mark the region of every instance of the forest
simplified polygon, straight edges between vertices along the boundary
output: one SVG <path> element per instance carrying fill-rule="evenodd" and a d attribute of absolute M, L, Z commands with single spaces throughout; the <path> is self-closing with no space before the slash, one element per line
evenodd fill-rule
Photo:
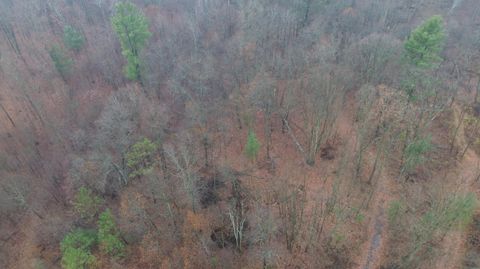
<path fill-rule="evenodd" d="M 311 269 L 476 269 L 480 263 L 480 0 L 19 0 L 0 0 L 0 268 L 11 269 Z"/>

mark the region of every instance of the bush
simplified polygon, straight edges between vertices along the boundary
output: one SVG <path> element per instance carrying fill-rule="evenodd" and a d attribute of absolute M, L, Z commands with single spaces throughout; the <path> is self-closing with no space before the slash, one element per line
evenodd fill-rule
<path fill-rule="evenodd" d="M 75 209 L 80 215 L 83 218 L 90 220 L 97 214 L 100 206 L 102 202 L 101 198 L 93 194 L 92 191 L 84 187 L 81 187 L 75 196 L 73 204 Z"/>
<path fill-rule="evenodd" d="M 65 51 L 61 48 L 59 46 L 55 45 L 49 51 L 50 56 L 57 70 L 64 79 L 70 74 L 73 63 L 73 60 L 69 57 L 67 56 Z"/>
<path fill-rule="evenodd" d="M 73 27 L 69 25 L 68 25 L 64 27 L 64 33 L 63 38 L 65 46 L 76 51 L 79 51 L 83 46 L 85 42 L 85 40 L 83 34 L 79 31 Z"/>
<path fill-rule="evenodd" d="M 101 250 L 106 253 L 113 256 L 123 256 L 124 248 L 125 248 L 124 243 L 120 240 L 120 236 L 113 217 L 112 212 L 108 209 L 102 213 L 99 217 L 98 224 L 98 238 Z"/>
<path fill-rule="evenodd" d="M 91 254 L 91 248 L 95 245 L 97 240 L 96 235 L 94 231 L 78 229 L 71 232 L 65 236 L 60 246 L 62 254 L 62 258 L 61 262 L 63 269 L 81 269 L 89 267 L 93 265 L 96 260 L 95 256 Z"/>

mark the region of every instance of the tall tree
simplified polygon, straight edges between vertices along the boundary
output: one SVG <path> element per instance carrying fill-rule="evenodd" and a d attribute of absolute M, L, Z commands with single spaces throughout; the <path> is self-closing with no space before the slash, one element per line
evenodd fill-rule
<path fill-rule="evenodd" d="M 431 122 L 445 106 L 444 98 L 439 97 L 440 81 L 436 74 L 439 64 L 442 60 L 440 53 L 442 49 L 445 37 L 442 17 L 437 15 L 430 18 L 415 29 L 412 32 L 404 44 L 404 56 L 407 61 L 406 76 L 402 82 L 408 98 L 405 108 L 404 113 L 409 118 L 408 122 L 409 126 L 406 130 L 402 161 L 405 161 L 409 154 L 417 152 L 417 142 L 421 136 L 426 136 L 423 133 Z"/>
<path fill-rule="evenodd" d="M 144 47 L 151 34 L 148 28 L 149 28 L 148 21 L 141 11 L 133 4 L 129 2 L 121 2 L 115 5 L 116 13 L 111 19 L 112 25 L 119 38 L 122 49 L 122 53 L 127 60 L 127 64 L 124 68 L 124 72 L 127 78 L 133 80 L 141 80 L 140 69 L 140 52 Z"/>

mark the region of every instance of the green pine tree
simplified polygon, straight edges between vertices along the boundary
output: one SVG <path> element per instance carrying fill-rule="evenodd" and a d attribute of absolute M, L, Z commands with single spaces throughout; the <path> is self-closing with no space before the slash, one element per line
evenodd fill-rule
<path fill-rule="evenodd" d="M 49 51 L 50 56 L 57 70 L 64 79 L 71 73 L 71 69 L 73 64 L 73 60 L 69 57 L 67 55 L 64 49 L 56 45 L 54 45 Z"/>
<path fill-rule="evenodd" d="M 260 146 L 260 144 L 258 140 L 254 131 L 250 130 L 248 134 L 247 141 L 245 148 L 245 153 L 248 159 L 255 160 L 257 157 Z"/>
<path fill-rule="evenodd" d="M 68 25 L 64 27 L 64 33 L 63 38 L 65 46 L 76 51 L 79 51 L 83 46 L 85 42 L 84 35 L 83 37 L 82 33 L 75 28 L 69 25 Z"/>
<path fill-rule="evenodd" d="M 410 63 L 417 67 L 424 69 L 427 69 L 435 67 L 437 63 L 441 61 L 439 54 L 442 48 L 444 42 L 445 36 L 442 17 L 437 15 L 430 18 L 412 32 L 404 45 L 406 54 L 405 54 Z"/>
<path fill-rule="evenodd" d="M 132 178 L 138 177 L 144 175 L 150 171 L 153 167 L 153 161 L 154 155 L 157 150 L 157 145 L 145 137 L 144 139 L 134 144 L 130 150 L 126 155 L 127 166 L 130 170 L 129 177 Z"/>
<path fill-rule="evenodd" d="M 127 64 L 124 69 L 124 72 L 127 78 L 133 80 L 141 80 L 140 75 L 140 52 L 144 47 L 151 34 L 148 28 L 149 27 L 147 19 L 141 11 L 133 4 L 129 2 L 121 2 L 116 4 L 115 8 L 116 12 L 114 16 L 110 19 L 114 30 L 117 34 L 121 44 L 122 52 L 127 61 Z"/>
<path fill-rule="evenodd" d="M 61 264 L 64 269 L 81 269 L 88 268 L 94 264 L 96 260 L 95 256 L 91 252 L 91 248 L 95 245 L 97 240 L 95 231 L 78 229 L 71 232 L 65 236 L 60 245 L 62 256 Z"/>
<path fill-rule="evenodd" d="M 111 212 L 108 208 L 107 210 L 102 213 L 99 217 L 98 224 L 98 239 L 100 246 L 101 250 L 110 255 L 118 257 L 119 256 L 123 256 L 125 246 L 120 238 L 120 234 L 117 228 L 115 221 Z"/>
<path fill-rule="evenodd" d="M 84 187 L 81 187 L 74 197 L 74 201 L 73 203 L 75 210 L 79 213 L 81 217 L 85 219 L 90 220 L 96 215 L 102 202 L 102 199 L 96 195 L 92 193 L 92 191 Z"/>

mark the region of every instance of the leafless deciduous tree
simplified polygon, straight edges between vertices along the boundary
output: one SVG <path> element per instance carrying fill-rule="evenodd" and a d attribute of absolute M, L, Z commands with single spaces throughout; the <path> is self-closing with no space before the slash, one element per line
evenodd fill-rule
<path fill-rule="evenodd" d="M 175 177 L 181 181 L 182 190 L 187 199 L 190 206 L 193 212 L 196 212 L 199 206 L 199 181 L 197 159 L 194 149 L 192 149 L 192 141 L 190 137 L 186 136 L 184 140 L 180 140 L 176 146 L 165 146 L 165 151 L 172 165 Z"/>

